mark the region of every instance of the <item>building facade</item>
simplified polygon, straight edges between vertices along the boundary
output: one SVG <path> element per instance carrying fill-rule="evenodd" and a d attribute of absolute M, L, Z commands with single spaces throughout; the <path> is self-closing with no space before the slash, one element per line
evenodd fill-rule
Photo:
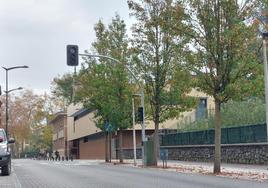
<path fill-rule="evenodd" d="M 67 127 L 68 147 L 69 153 L 73 158 L 78 159 L 96 159 L 103 158 L 105 151 L 105 142 L 102 133 L 100 129 L 96 127 L 94 120 L 94 115 L 92 111 L 82 108 L 81 105 L 70 105 L 67 109 Z"/>
<path fill-rule="evenodd" d="M 81 105 L 70 105 L 67 109 L 67 127 L 68 149 L 70 155 L 77 159 L 105 159 L 105 153 L 111 153 L 112 158 L 118 158 L 119 148 L 119 133 L 115 132 L 111 137 L 111 143 L 104 144 L 106 140 L 105 138 L 107 133 L 104 132 L 98 128 L 96 126 L 94 119 L 94 111 L 83 109 Z M 197 107 L 187 112 L 183 112 L 179 117 L 174 119 L 170 119 L 160 124 L 159 129 L 161 131 L 176 131 L 182 124 L 186 123 L 190 123 L 202 118 L 206 118 L 209 110 L 214 107 L 214 102 L 212 98 L 201 92 L 197 90 L 193 89 L 188 95 L 196 97 L 199 101 Z M 123 150 L 133 150 L 133 128 L 126 129 L 128 130 L 123 130 L 122 135 L 123 140 L 122 144 Z M 141 125 L 137 124 L 135 125 L 136 139 L 136 145 L 138 151 L 141 147 Z M 154 125 L 153 121 L 145 121 L 145 125 L 146 137 L 152 136 L 154 129 Z"/>
<path fill-rule="evenodd" d="M 58 151 L 60 156 L 63 157 L 61 156 L 65 157 L 68 156 L 68 152 L 67 134 L 67 116 L 66 112 L 60 112 L 54 115 L 56 117 L 49 122 L 50 126 L 52 126 L 53 138 L 53 152 Z"/>
<path fill-rule="evenodd" d="M 94 119 L 94 112 L 92 111 L 81 108 L 81 106 L 72 106 L 72 105 L 68 107 L 67 112 L 68 116 L 67 121 L 67 130 L 69 149 L 70 155 L 77 159 L 105 159 L 106 149 L 108 154 L 110 155 L 110 150 L 112 159 L 118 158 L 119 148 L 119 134 L 120 133 L 116 132 L 111 135 L 111 142 L 108 141 L 106 146 L 105 142 L 110 139 L 108 139 L 108 134 L 97 128 Z M 132 128 L 127 130 L 123 130 L 122 135 L 123 140 L 122 147 L 124 149 L 129 149 L 133 148 L 133 132 Z M 137 150 L 141 147 L 141 125 L 136 125 L 136 138 Z M 148 135 L 152 134 L 153 130 L 146 128 L 146 134 Z M 107 140 L 105 139 L 107 135 Z"/>

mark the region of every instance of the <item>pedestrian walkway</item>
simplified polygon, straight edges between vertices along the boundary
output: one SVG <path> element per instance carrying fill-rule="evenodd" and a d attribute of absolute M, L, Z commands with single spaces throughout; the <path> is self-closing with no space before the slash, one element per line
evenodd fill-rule
<path fill-rule="evenodd" d="M 254 180 L 264 182 L 268 182 L 268 165 L 257 165 L 235 164 L 226 164 L 224 162 L 221 166 L 221 173 L 216 175 L 217 176 L 228 177 L 232 178 L 241 179 Z M 209 175 L 214 175 L 213 172 L 213 163 L 196 162 L 176 161 L 172 160 L 168 160 L 167 163 L 167 168 L 163 168 L 163 164 L 162 161 L 158 161 L 158 164 L 157 169 L 162 170 L 178 172 L 185 173 L 197 173 Z M 124 160 L 124 165 L 130 166 L 134 166 L 133 160 Z M 136 167 L 142 167 L 142 162 L 141 160 L 137 160 L 137 165 Z M 118 164 L 118 161 L 112 161 L 113 163 Z M 149 168 L 153 168 L 155 169 L 157 167 L 146 167 Z"/>

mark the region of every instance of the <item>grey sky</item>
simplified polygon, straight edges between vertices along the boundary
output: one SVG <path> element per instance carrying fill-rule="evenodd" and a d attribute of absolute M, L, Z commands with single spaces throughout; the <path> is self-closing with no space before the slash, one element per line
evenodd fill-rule
<path fill-rule="evenodd" d="M 129 12 L 126 0 L 0 0 L 0 65 L 7 67 L 22 65 L 28 65 L 30 69 L 17 69 L 9 71 L 9 89 L 15 88 L 21 86 L 28 89 L 31 89 L 38 93 L 45 91 L 49 91 L 51 82 L 56 75 L 61 75 L 72 70 L 72 68 L 66 66 L 66 57 L 65 50 L 67 44 L 78 44 L 80 48 L 80 52 L 90 48 L 90 44 L 95 40 L 95 34 L 93 30 L 95 23 L 101 18 L 105 23 L 109 23 L 116 12 L 124 19 L 129 27 Z M 5 72 L 1 68 L 0 73 L 0 83 L 3 89 L 5 86 Z"/>

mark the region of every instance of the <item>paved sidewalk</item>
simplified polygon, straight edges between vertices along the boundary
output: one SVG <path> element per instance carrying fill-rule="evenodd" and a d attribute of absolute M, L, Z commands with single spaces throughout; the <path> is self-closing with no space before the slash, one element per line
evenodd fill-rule
<path fill-rule="evenodd" d="M 20 184 L 18 183 L 18 179 L 15 173 L 14 174 L 14 170 L 12 167 L 12 173 L 8 176 L 2 176 L 0 173 L 0 188 L 21 188 Z M 0 171 L 1 173 L 1 169 Z"/>
<path fill-rule="evenodd" d="M 237 179 L 241 179 L 254 180 L 264 182 L 268 182 L 268 165 L 257 165 L 235 164 L 227 164 L 223 163 L 221 166 L 221 173 L 216 175 L 217 176 L 228 177 Z M 185 173 L 197 173 L 209 175 L 214 175 L 213 172 L 213 163 L 196 162 L 176 161 L 172 160 L 168 160 L 167 163 L 167 168 L 163 168 L 163 164 L 162 161 L 158 161 L 158 167 L 147 167 L 154 169 L 171 171 Z M 135 167 L 133 160 L 124 160 L 124 163 L 120 165 L 128 166 L 132 166 Z M 136 167 L 142 167 L 142 162 L 141 160 L 137 160 L 137 165 Z M 117 160 L 113 160 L 111 164 L 119 164 Z"/>

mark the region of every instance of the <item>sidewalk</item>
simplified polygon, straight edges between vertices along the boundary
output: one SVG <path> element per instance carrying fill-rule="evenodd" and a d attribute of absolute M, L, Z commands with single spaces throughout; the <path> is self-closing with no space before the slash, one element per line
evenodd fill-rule
<path fill-rule="evenodd" d="M 228 177 L 236 179 L 239 179 L 254 180 L 262 182 L 268 182 L 268 165 L 257 165 L 235 164 L 227 164 L 223 163 L 221 166 L 221 173 L 216 175 L 217 176 L 224 177 Z M 196 173 L 210 175 L 214 175 L 213 172 L 213 163 L 193 162 L 180 161 L 168 160 L 167 163 L 167 168 L 163 168 L 163 164 L 162 161 L 158 161 L 158 166 L 156 167 L 148 167 L 146 168 L 154 169 L 170 171 L 178 172 L 183 173 Z M 118 160 L 114 160 L 113 159 L 112 164 L 116 164 L 124 166 L 131 166 L 135 168 L 133 160 L 124 160 L 124 163 L 122 164 L 119 163 Z M 136 167 L 138 167 L 142 168 L 142 162 L 141 160 L 137 160 L 137 165 Z"/>

